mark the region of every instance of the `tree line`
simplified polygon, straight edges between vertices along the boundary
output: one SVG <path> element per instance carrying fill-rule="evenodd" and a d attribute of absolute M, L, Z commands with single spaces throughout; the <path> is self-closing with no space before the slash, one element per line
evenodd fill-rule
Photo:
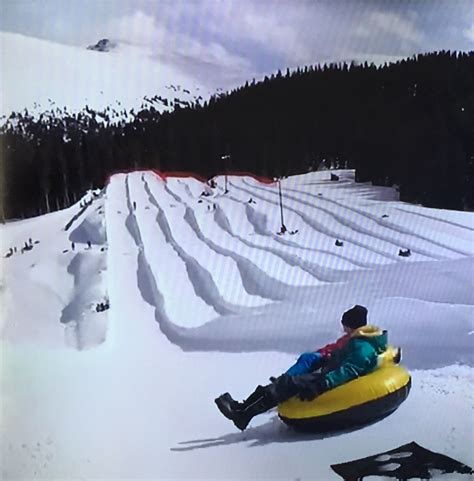
<path fill-rule="evenodd" d="M 209 177 L 229 171 L 242 171 L 269 177 L 286 176 L 315 170 L 322 164 L 331 168 L 355 168 L 357 182 L 371 182 L 375 185 L 398 185 L 401 200 L 438 208 L 474 210 L 474 52 L 464 53 L 443 51 L 415 56 L 395 63 L 383 65 L 345 63 L 309 66 L 267 76 L 261 81 L 253 81 L 233 90 L 184 107 L 176 101 L 174 111 L 162 113 L 149 104 L 136 112 L 95 111 L 87 107 L 80 113 L 70 113 L 64 108 L 34 117 L 27 111 L 12 113 L 0 131 L 2 194 L 0 215 L 5 219 L 34 216 L 71 205 L 89 188 L 101 188 L 113 172 L 139 168 L 149 168 L 164 171 L 186 171 Z"/>

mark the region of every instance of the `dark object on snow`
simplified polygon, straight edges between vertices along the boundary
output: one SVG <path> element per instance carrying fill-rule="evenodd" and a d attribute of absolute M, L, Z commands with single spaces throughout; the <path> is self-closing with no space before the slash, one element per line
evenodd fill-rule
<path fill-rule="evenodd" d="M 100 52 L 108 52 L 112 49 L 116 47 L 115 43 L 106 38 L 99 40 L 95 45 L 91 45 L 87 47 L 88 50 L 92 50 Z"/>
<path fill-rule="evenodd" d="M 6 255 L 3 257 L 7 258 L 11 257 L 13 255 L 13 251 L 12 248 L 10 248 Z"/>
<path fill-rule="evenodd" d="M 61 252 L 63 253 L 67 253 L 68 251 L 68 249 L 66 249 Z M 23 254 L 23 250 L 22 248 L 22 252 Z"/>
<path fill-rule="evenodd" d="M 382 215 L 382 218 L 386 218 L 390 217 L 386 214 Z"/>
<path fill-rule="evenodd" d="M 133 205 L 133 209 L 136 210 L 136 203 L 134 200 Z"/>
<path fill-rule="evenodd" d="M 331 173 L 331 177 L 330 180 L 333 181 L 337 181 L 339 180 L 339 176 L 336 175 Z"/>
<path fill-rule="evenodd" d="M 414 478 L 431 479 L 433 474 L 429 470 L 438 470 L 444 473 L 474 474 L 474 472 L 472 468 L 440 453 L 433 452 L 426 449 L 414 442 L 407 444 L 386 452 L 360 459 L 340 464 L 331 465 L 331 468 L 346 481 L 363 481 L 364 477 L 369 476 L 374 476 L 393 477 L 400 481 L 404 481 Z"/>
<path fill-rule="evenodd" d="M 41 241 L 38 240 L 34 241 L 34 244 L 39 244 L 40 242 Z"/>
<path fill-rule="evenodd" d="M 102 302 L 97 304 L 96 307 L 96 312 L 102 312 L 108 309 L 109 309 L 110 306 L 108 301 L 104 302 Z"/>
<path fill-rule="evenodd" d="M 89 250 L 91 247 L 91 241 L 88 240 L 87 243 Z"/>
<path fill-rule="evenodd" d="M 290 231 L 289 232 L 290 235 L 294 235 L 298 233 L 299 231 L 297 228 L 296 230 Z"/>
<path fill-rule="evenodd" d="M 202 203 L 203 202 L 201 198 L 199 201 L 198 199 L 198 203 Z"/>
<path fill-rule="evenodd" d="M 344 245 L 342 241 L 340 241 L 337 239 L 335 243 L 335 245 L 339 247 Z"/>
<path fill-rule="evenodd" d="M 71 248 L 73 252 L 75 249 L 75 243 L 73 242 L 71 242 Z"/>
<path fill-rule="evenodd" d="M 401 249 L 400 248 L 398 255 L 403 257 L 407 257 L 411 256 L 411 252 L 410 249 L 408 249 L 404 251 Z"/>
<path fill-rule="evenodd" d="M 281 227 L 279 232 L 277 232 L 278 235 L 282 235 L 287 232 L 287 229 L 285 225 L 283 224 Z"/>
<path fill-rule="evenodd" d="M 323 193 L 318 193 L 318 197 L 319 195 L 321 198 L 322 194 Z"/>
<path fill-rule="evenodd" d="M 105 247 L 101 247 L 100 251 L 103 252 L 106 250 Z"/>

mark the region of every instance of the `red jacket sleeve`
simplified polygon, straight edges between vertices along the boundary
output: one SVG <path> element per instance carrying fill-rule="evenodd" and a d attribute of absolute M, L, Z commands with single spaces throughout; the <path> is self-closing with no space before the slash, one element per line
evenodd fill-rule
<path fill-rule="evenodd" d="M 322 348 L 318 349 L 316 352 L 320 353 L 324 357 L 329 357 L 332 353 L 333 351 L 341 349 L 346 345 L 350 338 L 350 334 L 345 334 L 336 341 L 336 342 L 328 344 Z"/>

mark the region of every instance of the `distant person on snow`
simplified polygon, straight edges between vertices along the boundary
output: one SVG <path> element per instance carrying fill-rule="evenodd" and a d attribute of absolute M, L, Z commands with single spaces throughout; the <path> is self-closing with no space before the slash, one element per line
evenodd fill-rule
<path fill-rule="evenodd" d="M 387 333 L 374 326 L 367 325 L 367 308 L 357 305 L 344 313 L 341 321 L 345 334 L 335 342 L 313 352 L 308 352 L 301 354 L 296 363 L 285 373 L 276 378 L 271 377 L 272 384 L 264 386 L 259 385 L 249 397 L 242 402 L 235 401 L 228 392 L 215 399 L 217 406 L 223 415 L 234 422 L 235 426 L 241 430 L 245 429 L 254 416 L 263 413 L 294 396 L 298 396 L 301 400 L 311 401 L 321 394 L 340 385 L 348 382 L 371 371 L 376 368 L 379 354 L 387 349 Z"/>

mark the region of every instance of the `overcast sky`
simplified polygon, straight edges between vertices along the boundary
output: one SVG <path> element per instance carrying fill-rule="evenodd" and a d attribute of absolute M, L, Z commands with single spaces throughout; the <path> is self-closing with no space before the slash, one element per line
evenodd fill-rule
<path fill-rule="evenodd" d="M 474 50 L 474 0 L 191 0 L 183 1 L 171 0 L 0 0 L 0 29 L 72 45 L 88 46 L 104 37 L 151 48 L 153 55 L 161 61 L 174 65 L 197 79 L 215 87 L 228 88 L 279 69 L 340 60 L 370 60 L 379 62 L 424 52 L 445 49 L 464 51 Z"/>

